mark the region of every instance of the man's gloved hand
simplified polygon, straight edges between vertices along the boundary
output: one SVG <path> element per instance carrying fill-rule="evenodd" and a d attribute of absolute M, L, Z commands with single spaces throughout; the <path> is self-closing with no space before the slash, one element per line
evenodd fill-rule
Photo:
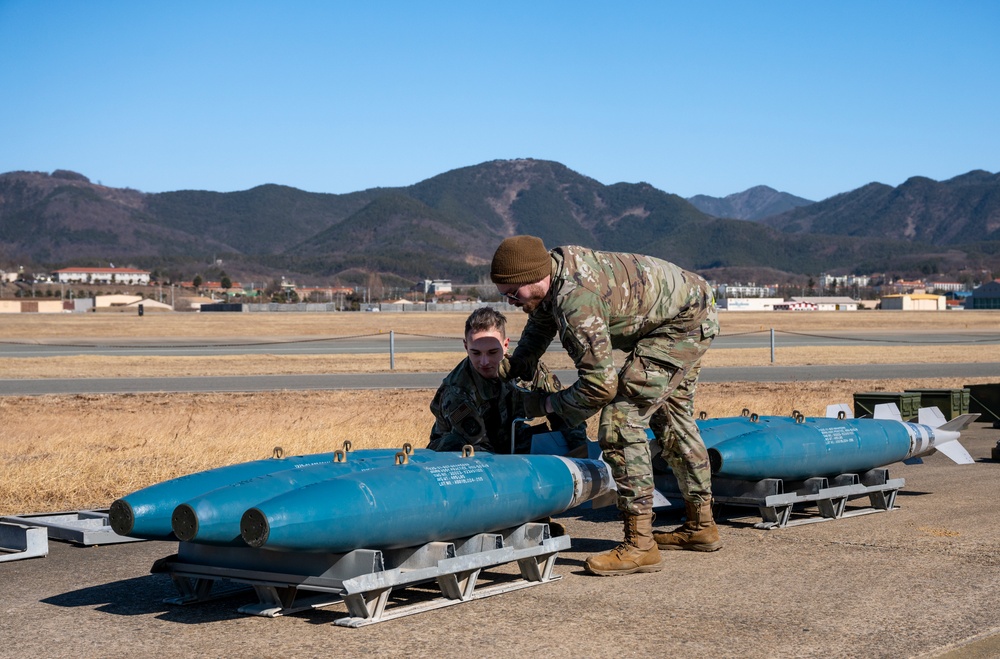
<path fill-rule="evenodd" d="M 512 357 L 505 357 L 500 363 L 498 367 L 498 376 L 502 379 L 508 381 L 519 379 L 531 381 L 531 374 L 527 372 L 527 363 L 520 359 L 516 359 Z"/>
<path fill-rule="evenodd" d="M 523 394 L 523 404 L 526 416 L 530 418 L 540 418 L 546 416 L 545 405 L 545 401 L 550 394 L 540 391 L 528 391 Z"/>

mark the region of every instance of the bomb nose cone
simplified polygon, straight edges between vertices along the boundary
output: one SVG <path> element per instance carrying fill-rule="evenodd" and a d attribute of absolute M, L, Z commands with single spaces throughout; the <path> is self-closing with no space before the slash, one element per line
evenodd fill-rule
<path fill-rule="evenodd" d="M 192 541 L 197 535 L 199 526 L 197 516 L 193 508 L 187 504 L 180 504 L 174 511 L 171 519 L 173 532 L 181 541 Z"/>
<path fill-rule="evenodd" d="M 245 542 L 252 547 L 259 548 L 263 546 L 267 541 L 269 534 L 269 525 L 266 516 L 258 508 L 251 508 L 244 513 L 241 519 L 240 528 L 242 537 Z"/>
<path fill-rule="evenodd" d="M 118 499 L 111 504 L 109 514 L 110 525 L 116 534 L 126 536 L 133 530 L 135 521 L 135 516 L 131 505 L 126 501 L 122 499 Z"/>

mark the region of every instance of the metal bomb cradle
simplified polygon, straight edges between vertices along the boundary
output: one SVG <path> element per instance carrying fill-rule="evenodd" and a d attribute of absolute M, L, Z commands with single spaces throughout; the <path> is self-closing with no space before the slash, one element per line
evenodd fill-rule
<path fill-rule="evenodd" d="M 806 417 L 796 412 L 791 417 L 759 416 L 745 409 L 741 417 L 698 420 L 699 426 L 711 462 L 713 499 L 720 504 L 757 507 L 763 520 L 755 526 L 765 529 L 831 520 L 893 509 L 898 490 L 905 484 L 904 479 L 890 479 L 884 466 L 899 461 L 910 464 L 922 462 L 921 457 L 939 451 L 961 465 L 975 462 L 959 442 L 960 432 L 980 415 L 963 414 L 948 422 L 936 407 L 919 409 L 919 423 L 904 422 L 895 404 L 876 405 L 873 418 L 852 419 L 847 405 L 829 405 L 826 417 Z M 654 460 L 656 486 L 667 498 L 681 497 L 675 480 L 662 461 Z M 848 510 L 847 501 L 867 497 L 871 506 Z M 815 507 L 816 513 L 792 519 L 793 510 L 798 512 Z"/>
<path fill-rule="evenodd" d="M 155 563 L 152 572 L 168 574 L 182 595 L 166 601 L 177 604 L 203 602 L 221 595 L 211 590 L 219 580 L 248 584 L 254 588 L 260 602 L 238 608 L 241 613 L 272 617 L 344 603 L 349 615 L 333 620 L 339 626 L 358 627 L 559 580 L 552 570 L 558 552 L 570 548 L 570 537 L 550 537 L 548 524 L 528 523 L 496 533 L 485 533 L 446 542 L 430 542 L 413 547 L 390 550 L 358 549 L 339 554 L 300 552 L 281 552 L 245 547 L 216 547 L 181 541 L 178 554 Z M 516 563 L 520 574 L 494 575 L 489 581 L 483 571 Z"/>
<path fill-rule="evenodd" d="M 557 553 L 571 545 L 568 536 L 552 537 L 543 519 L 592 500 L 596 506 L 613 502 L 615 494 L 610 468 L 604 462 L 547 455 L 475 455 L 469 446 L 461 453 L 381 449 L 351 452 L 348 442 L 342 451 L 324 454 L 254 461 L 185 476 L 131 494 L 113 503 L 109 518 L 115 532 L 135 538 L 180 539 L 178 554 L 156 562 L 153 571 L 168 574 L 182 594 L 170 601 L 187 603 L 216 598 L 213 586 L 222 580 L 253 586 L 260 602 L 239 609 L 245 613 L 272 616 L 343 602 L 349 616 L 335 621 L 342 626 L 359 626 L 555 580 L 552 570 Z M 714 499 L 720 503 L 757 507 L 763 519 L 757 528 L 772 528 L 891 510 L 903 479 L 888 479 L 887 463 L 918 461 L 937 450 L 959 463 L 975 462 L 958 441 L 961 430 L 979 415 L 967 414 L 947 422 L 936 408 L 920 409 L 920 423 L 903 422 L 895 405 L 878 405 L 875 419 L 852 419 L 846 406 L 830 406 L 826 418 L 742 416 L 698 421 L 712 465 Z M 655 485 L 669 498 L 680 498 L 676 482 L 662 463 Z M 846 511 L 848 500 L 869 496 L 870 508 Z M 817 507 L 818 515 L 792 521 L 793 509 Z M 485 571 L 516 563 L 519 575 L 507 572 Z"/>
<path fill-rule="evenodd" d="M 282 458 L 230 466 L 158 484 L 116 500 L 111 509 L 112 526 L 121 534 L 161 539 L 172 534 L 181 539 L 177 555 L 158 561 L 152 571 L 169 575 L 181 594 L 169 601 L 183 604 L 214 599 L 213 586 L 223 580 L 253 586 L 260 602 L 241 608 L 242 612 L 273 617 L 296 611 L 344 602 L 350 615 L 336 620 L 339 625 L 355 627 L 557 580 L 552 571 L 557 552 L 571 546 L 569 537 L 551 537 L 547 523 L 535 523 L 610 491 L 613 483 L 608 466 L 601 462 L 546 455 L 475 455 L 470 446 L 460 454 L 406 450 L 387 456 L 385 451 L 350 451 L 348 445 L 331 459 Z M 519 575 L 505 573 L 484 575 L 485 570 L 516 563 Z M 418 590 L 429 583 L 435 590 Z M 405 598 L 401 605 L 392 596 Z"/>

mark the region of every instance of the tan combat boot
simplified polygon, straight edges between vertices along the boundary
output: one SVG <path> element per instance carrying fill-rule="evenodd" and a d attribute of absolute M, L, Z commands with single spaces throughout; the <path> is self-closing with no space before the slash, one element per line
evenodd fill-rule
<path fill-rule="evenodd" d="M 719 550 L 722 546 L 717 527 L 712 516 L 711 501 L 698 505 L 685 501 L 685 505 L 687 518 L 683 525 L 668 533 L 654 533 L 653 537 L 659 549 L 678 550 L 682 549 L 709 552 Z"/>
<path fill-rule="evenodd" d="M 611 551 L 591 556 L 586 560 L 586 567 L 589 572 L 601 576 L 614 576 L 630 574 L 638 572 L 655 572 L 663 569 L 659 552 L 652 536 L 652 513 L 641 515 L 623 513 L 624 517 L 624 542 Z"/>

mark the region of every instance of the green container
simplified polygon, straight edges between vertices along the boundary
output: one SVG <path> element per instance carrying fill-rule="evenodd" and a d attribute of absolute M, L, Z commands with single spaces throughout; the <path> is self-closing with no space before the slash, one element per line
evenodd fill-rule
<path fill-rule="evenodd" d="M 1000 383 L 964 385 L 970 392 L 969 412 L 981 414 L 979 421 L 984 422 L 993 422 L 995 427 L 1000 427 Z"/>
<path fill-rule="evenodd" d="M 936 407 L 944 414 L 945 418 L 951 420 L 962 414 L 968 413 L 970 404 L 970 389 L 961 389 L 908 389 L 907 392 L 915 392 L 920 394 L 920 407 Z"/>
<path fill-rule="evenodd" d="M 854 394 L 854 414 L 856 418 L 867 417 L 873 417 L 875 406 L 879 404 L 893 403 L 897 406 L 904 421 L 909 421 L 917 419 L 921 398 L 921 394 L 914 392 L 863 392 Z"/>

